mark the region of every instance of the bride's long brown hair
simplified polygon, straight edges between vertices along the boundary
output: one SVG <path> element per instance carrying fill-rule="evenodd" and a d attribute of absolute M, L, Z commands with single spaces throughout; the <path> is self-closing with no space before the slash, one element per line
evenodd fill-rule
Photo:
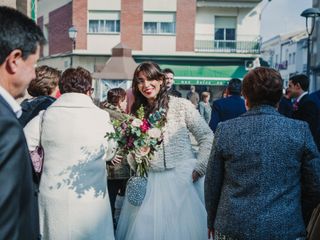
<path fill-rule="evenodd" d="M 142 104 L 145 111 L 145 117 L 147 117 L 152 113 L 153 113 L 161 108 L 165 109 L 167 114 L 169 106 L 168 107 L 169 100 L 166 85 L 165 75 L 161 71 L 160 67 L 156 63 L 152 62 L 142 62 L 136 69 L 134 73 L 132 85 L 132 91 L 135 99 L 133 104 L 131 108 L 131 113 L 135 115 Z M 137 78 L 142 71 L 148 80 L 153 80 L 162 81 L 159 92 L 157 95 L 155 100 L 151 106 L 147 100 L 147 98 L 142 95 L 138 88 L 139 79 Z"/>

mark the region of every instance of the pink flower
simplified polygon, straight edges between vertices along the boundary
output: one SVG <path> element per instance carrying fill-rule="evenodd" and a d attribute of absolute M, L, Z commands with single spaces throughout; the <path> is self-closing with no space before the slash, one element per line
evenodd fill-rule
<path fill-rule="evenodd" d="M 140 148 L 136 151 L 136 154 L 139 156 L 146 156 L 150 151 L 150 147 L 146 146 L 144 146 Z"/>
<path fill-rule="evenodd" d="M 121 125 L 121 126 L 122 129 L 126 129 L 127 127 L 127 125 L 124 121 Z"/>
<path fill-rule="evenodd" d="M 146 119 L 143 119 L 142 121 L 142 125 L 140 125 L 140 128 L 143 133 L 147 132 L 149 130 L 150 126 L 150 125 Z"/>

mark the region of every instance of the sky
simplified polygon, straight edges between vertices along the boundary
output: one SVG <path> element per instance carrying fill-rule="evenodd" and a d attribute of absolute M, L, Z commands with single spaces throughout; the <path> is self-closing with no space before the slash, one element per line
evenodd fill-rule
<path fill-rule="evenodd" d="M 307 9 L 312 7 L 312 0 L 273 0 L 269 3 L 268 0 L 263 0 L 263 4 L 264 8 L 262 11 L 261 20 L 261 31 L 262 41 L 265 41 L 277 35 L 285 33 L 293 32 L 305 29 L 305 18 L 300 16 L 303 10 Z"/>

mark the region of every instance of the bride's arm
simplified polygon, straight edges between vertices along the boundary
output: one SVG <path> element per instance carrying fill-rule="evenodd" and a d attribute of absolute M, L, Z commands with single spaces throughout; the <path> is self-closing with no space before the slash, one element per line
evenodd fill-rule
<path fill-rule="evenodd" d="M 191 102 L 185 100 L 185 119 L 188 130 L 192 133 L 199 145 L 198 157 L 197 158 L 198 162 L 194 170 L 201 176 L 205 174 L 209 157 L 211 150 L 214 136 L 213 133 L 204 119 L 200 114 L 197 109 L 193 106 Z M 193 179 L 196 180 L 198 179 Z"/>

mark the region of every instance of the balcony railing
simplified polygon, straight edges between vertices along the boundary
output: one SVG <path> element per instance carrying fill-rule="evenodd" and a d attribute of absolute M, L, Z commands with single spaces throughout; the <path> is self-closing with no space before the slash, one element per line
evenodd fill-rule
<path fill-rule="evenodd" d="M 207 39 L 203 40 L 197 39 L 195 41 L 195 52 L 220 53 L 232 53 L 253 54 L 260 54 L 260 41 L 258 40 L 221 40 Z"/>

